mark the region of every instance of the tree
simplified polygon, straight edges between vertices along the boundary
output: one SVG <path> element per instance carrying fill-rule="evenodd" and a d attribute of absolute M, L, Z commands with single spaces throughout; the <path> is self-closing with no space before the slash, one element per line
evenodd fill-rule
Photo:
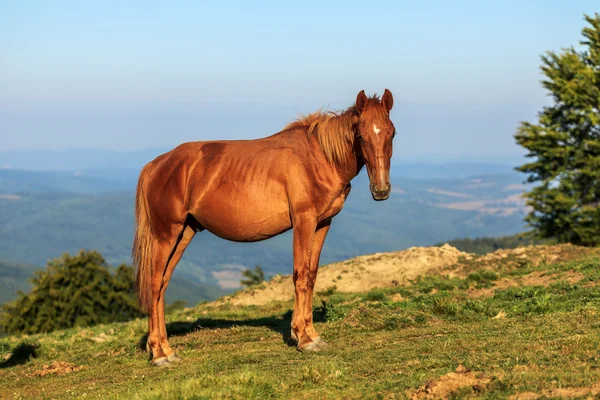
<path fill-rule="evenodd" d="M 25 333 L 29 334 L 52 331 L 57 329 L 128 320 L 142 315 L 138 308 L 134 288 L 134 272 L 132 266 L 120 265 L 113 274 L 105 260 L 97 251 L 82 251 L 75 256 L 65 254 L 59 258 L 49 261 L 46 271 L 37 271 L 32 279 L 33 289 L 27 295 L 20 291 L 16 300 L 3 306 L 1 325 L 7 333 Z"/>
<path fill-rule="evenodd" d="M 538 114 L 538 124 L 522 122 L 515 136 L 516 142 L 527 150 L 530 161 L 516 169 L 529 175 L 526 181 L 539 184 L 526 194 L 527 202 L 532 210 L 525 220 L 533 227 L 533 233 L 539 238 L 554 238 L 559 241 L 591 246 L 600 244 L 600 14 L 596 13 L 593 17 L 585 15 L 585 19 L 589 25 L 582 30 L 583 38 L 580 49 L 573 48 L 564 49 L 559 53 L 549 52 L 542 56 L 541 72 L 546 76 L 542 83 L 554 100 Z"/>
<path fill-rule="evenodd" d="M 265 281 L 264 272 L 260 266 L 256 264 L 254 271 L 247 269 L 241 273 L 247 279 L 243 279 L 240 281 L 243 286 L 249 287 L 257 285 Z"/>

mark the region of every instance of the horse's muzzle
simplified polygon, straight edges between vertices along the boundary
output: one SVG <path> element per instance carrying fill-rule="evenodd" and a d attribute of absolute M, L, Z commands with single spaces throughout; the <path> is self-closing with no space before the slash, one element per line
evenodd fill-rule
<path fill-rule="evenodd" d="M 379 201 L 387 200 L 389 197 L 391 190 L 391 185 L 388 183 L 382 186 L 379 186 L 375 184 L 371 183 L 370 188 L 372 195 L 374 200 Z"/>

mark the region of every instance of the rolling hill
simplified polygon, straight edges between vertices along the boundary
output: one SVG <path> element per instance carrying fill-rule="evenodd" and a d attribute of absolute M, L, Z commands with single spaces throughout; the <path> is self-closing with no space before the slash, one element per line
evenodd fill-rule
<path fill-rule="evenodd" d="M 33 265 L 3 261 L 0 260 L 0 305 L 6 302 L 14 300 L 18 291 L 28 292 L 32 288 L 28 280 L 33 277 L 33 273 L 40 268 Z"/>
<path fill-rule="evenodd" d="M 368 189 L 368 181 L 364 171 L 353 182 L 353 188 L 343 211 L 334 221 L 322 253 L 322 265 L 362 254 L 397 250 L 419 245 L 431 245 L 457 238 L 512 235 L 523 230 L 524 203 L 518 196 L 523 190 L 520 177 L 506 166 L 507 173 L 479 174 L 470 177 L 449 179 L 440 165 L 438 177 L 415 179 L 405 178 L 400 167 L 392 170 L 393 193 L 387 202 L 373 202 Z M 83 248 L 99 250 L 110 264 L 129 263 L 133 228 L 133 203 L 137 171 L 130 169 L 122 169 L 118 164 L 113 168 L 76 173 L 64 171 L 31 171 L 0 169 L 0 259 L 42 266 L 49 260 L 65 252 L 74 253 Z M 241 270 L 260 264 L 269 276 L 289 272 L 291 268 L 291 232 L 260 243 L 231 243 L 203 231 L 192 242 L 174 275 L 174 279 L 181 279 L 182 284 L 218 286 L 228 291 L 239 286 Z M 166 293 L 170 299 L 186 298 L 191 304 L 208 298 L 200 293 L 194 298 L 192 290 L 184 290 L 182 286 L 175 285 Z M 498 166 L 475 165 L 475 172 L 497 172 Z M 452 175 L 466 174 L 465 165 L 447 167 Z M 431 176 L 436 169 L 429 167 L 422 169 L 421 176 Z"/>

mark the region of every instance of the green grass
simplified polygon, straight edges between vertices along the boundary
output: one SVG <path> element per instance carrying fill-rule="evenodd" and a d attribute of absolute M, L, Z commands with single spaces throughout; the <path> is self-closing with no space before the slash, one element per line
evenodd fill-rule
<path fill-rule="evenodd" d="M 532 392 L 551 395 L 556 388 L 588 388 L 600 381 L 600 287 L 596 285 L 600 274 L 600 259 L 593 255 L 577 261 L 525 266 L 527 273 L 516 273 L 520 267 L 472 270 L 461 279 L 432 275 L 419 278 L 413 284 L 355 294 L 340 293 L 333 288 L 317 294 L 315 301 L 316 328 L 331 345 L 326 351 L 313 354 L 298 353 L 288 342 L 292 302 L 276 303 L 262 307 L 212 307 L 206 304 L 190 309 L 176 310 L 168 316 L 171 343 L 185 360 L 182 364 L 164 370 L 150 366 L 142 349 L 146 331 L 146 320 L 18 338 L 12 337 L 0 339 L 0 384 L 2 395 L 11 398 L 138 398 L 142 399 L 217 398 L 370 398 L 409 397 L 420 388 L 463 365 L 489 382 L 476 387 L 466 386 L 446 395 L 450 397 L 505 398 L 517 393 Z M 550 275 L 547 285 L 519 285 L 496 291 L 493 296 L 472 297 L 473 290 L 493 287 L 501 278 L 519 279 L 535 271 Z M 83 366 L 81 370 L 62 375 L 30 376 L 56 360 Z M 571 283 L 564 278 L 567 274 L 580 273 L 584 279 Z"/>

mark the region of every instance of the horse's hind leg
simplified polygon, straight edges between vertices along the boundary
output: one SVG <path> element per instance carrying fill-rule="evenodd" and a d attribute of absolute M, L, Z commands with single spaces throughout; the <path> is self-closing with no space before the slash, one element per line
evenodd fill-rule
<path fill-rule="evenodd" d="M 152 363 L 158 366 L 169 364 L 168 356 L 174 353 L 168 344 L 164 316 L 164 295 L 171 275 L 185 248 L 191 240 L 195 231 L 191 231 L 185 223 L 180 225 L 175 225 L 170 235 L 163 236 L 162 240 L 155 239 L 153 245 L 153 261 L 151 283 L 151 301 L 148 312 L 148 326 L 149 330 L 147 348 L 152 354 Z"/>
<path fill-rule="evenodd" d="M 169 363 L 167 356 L 162 349 L 160 333 L 160 314 L 159 310 L 160 296 L 164 280 L 163 276 L 165 272 L 173 247 L 174 241 L 160 241 L 155 239 L 153 243 L 153 254 L 152 258 L 153 262 L 150 286 L 151 294 L 151 300 L 148 309 L 148 329 L 147 350 L 152 354 L 152 363 L 158 366 L 165 365 Z"/>
<path fill-rule="evenodd" d="M 195 234 L 200 228 L 196 222 L 190 217 L 186 223 L 183 230 L 172 252 L 172 254 L 164 274 L 163 285 L 160 294 L 160 298 L 158 306 L 160 335 L 160 344 L 163 351 L 167 357 L 169 362 L 178 362 L 182 360 L 172 349 L 169 344 L 167 335 L 165 315 L 165 294 L 174 269 L 180 260 L 185 250 L 193 238 Z"/>

